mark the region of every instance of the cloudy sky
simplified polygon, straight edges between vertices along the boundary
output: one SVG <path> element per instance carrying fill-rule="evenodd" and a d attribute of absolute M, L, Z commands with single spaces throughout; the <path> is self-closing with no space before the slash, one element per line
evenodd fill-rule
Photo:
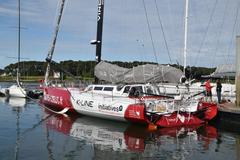
<path fill-rule="evenodd" d="M 176 63 L 183 64 L 184 20 L 185 4 L 185 0 L 105 0 L 104 28 L 103 35 L 102 59 L 107 60 L 136 61 L 151 61 L 165 64 L 170 63 Z M 189 16 L 187 54 L 187 64 L 193 66 L 203 66 L 214 67 L 221 64 L 231 63 L 235 63 L 235 40 L 240 31 L 240 19 L 239 12 L 240 0 L 189 0 Z M 96 37 L 97 0 L 67 0 L 62 20 L 58 39 L 53 59 L 56 61 L 67 60 L 94 60 L 95 56 L 95 48 L 89 42 Z M 50 46 L 56 20 L 56 16 L 59 6 L 59 0 L 21 0 L 22 23 L 21 36 L 21 53 L 23 60 L 35 60 L 44 61 Z M 0 69 L 11 63 L 15 63 L 17 59 L 12 58 L 17 56 L 17 0 L 0 0 Z M 148 26 L 146 14 L 148 18 L 150 29 Z M 145 11 L 143 2 L 145 2 L 146 12 Z M 150 31 L 152 35 L 152 42 L 151 40 Z M 161 22 L 163 27 L 161 31 Z M 165 36 L 164 41 L 163 31 Z M 153 44 L 155 48 L 154 53 Z"/>

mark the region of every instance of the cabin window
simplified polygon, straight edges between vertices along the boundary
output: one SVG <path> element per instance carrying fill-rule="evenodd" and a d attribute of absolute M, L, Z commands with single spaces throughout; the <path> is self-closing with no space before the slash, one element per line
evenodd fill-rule
<path fill-rule="evenodd" d="M 149 86 L 148 86 L 144 89 L 146 89 L 146 93 L 149 94 L 153 94 L 153 91 L 151 87 Z"/>
<path fill-rule="evenodd" d="M 133 87 L 132 87 L 129 93 L 129 96 L 132 96 L 137 97 L 142 95 L 143 91 L 142 86 L 135 86 Z"/>
<path fill-rule="evenodd" d="M 126 86 L 124 89 L 123 93 L 128 93 L 130 89 L 130 86 Z"/>
<path fill-rule="evenodd" d="M 104 87 L 104 89 L 102 90 L 107 91 L 113 91 L 113 87 Z"/>
<path fill-rule="evenodd" d="M 99 90 L 99 91 L 103 89 L 103 87 L 94 87 L 94 90 Z"/>
<path fill-rule="evenodd" d="M 125 85 L 121 85 L 117 86 L 117 91 L 120 91 L 124 86 Z"/>

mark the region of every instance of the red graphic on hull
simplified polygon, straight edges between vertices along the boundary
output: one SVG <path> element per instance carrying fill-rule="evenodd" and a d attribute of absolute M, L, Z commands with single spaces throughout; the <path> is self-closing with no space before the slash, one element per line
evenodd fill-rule
<path fill-rule="evenodd" d="M 65 108 L 69 108 L 70 113 L 71 112 L 75 112 L 75 110 L 73 108 L 71 101 L 70 93 L 68 89 L 67 88 L 49 87 L 44 87 L 44 92 L 42 102 L 44 105 L 54 107 L 54 109 L 58 109 L 61 110 Z"/>

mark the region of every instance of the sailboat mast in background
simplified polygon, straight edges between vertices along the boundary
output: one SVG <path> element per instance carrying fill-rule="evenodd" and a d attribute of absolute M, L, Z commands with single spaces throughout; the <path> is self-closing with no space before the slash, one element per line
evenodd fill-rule
<path fill-rule="evenodd" d="M 183 71 L 185 76 L 186 76 L 186 68 L 187 64 L 186 60 L 187 56 L 187 38 L 188 24 L 188 12 L 189 2 L 188 0 L 184 1 L 186 2 L 185 5 L 185 18 L 184 22 L 185 20 L 184 29 L 184 48 L 183 52 L 184 60 L 184 67 Z"/>
<path fill-rule="evenodd" d="M 20 12 L 21 14 L 20 9 L 21 11 L 20 4 L 20 0 L 18 0 L 18 60 L 17 69 L 17 73 L 16 78 L 17 76 L 16 82 L 17 80 L 17 85 L 20 86 L 20 78 L 19 80 L 20 72 L 20 58 L 21 54 L 20 56 L 21 48 L 21 42 L 20 44 L 21 36 L 21 31 L 20 33 L 21 25 L 21 21 L 20 16 L 21 18 Z"/>

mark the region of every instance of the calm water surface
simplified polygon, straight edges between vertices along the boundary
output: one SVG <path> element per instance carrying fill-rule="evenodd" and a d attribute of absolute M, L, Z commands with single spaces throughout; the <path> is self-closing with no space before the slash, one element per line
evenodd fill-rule
<path fill-rule="evenodd" d="M 83 116 L 72 116 L 56 115 L 49 112 L 39 105 L 34 101 L 16 98 L 7 98 L 1 97 L 0 100 L 0 154 L 1 160 L 23 159 L 24 160 L 43 160 L 48 159 L 53 160 L 66 159 L 64 160 L 110 159 L 162 159 L 166 160 L 171 159 L 192 159 L 199 160 L 203 159 L 234 160 L 240 159 L 240 132 L 236 131 L 230 131 L 216 125 L 209 125 L 184 128 L 159 129 L 154 132 L 148 131 L 146 127 L 142 126 L 125 123 L 121 123 Z"/>

